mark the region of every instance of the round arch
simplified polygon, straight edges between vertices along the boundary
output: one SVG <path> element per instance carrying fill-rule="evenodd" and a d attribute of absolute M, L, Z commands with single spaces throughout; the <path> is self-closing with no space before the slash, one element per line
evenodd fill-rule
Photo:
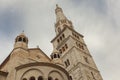
<path fill-rule="evenodd" d="M 38 75 L 37 73 L 38 76 L 35 78 L 39 78 L 37 77 L 41 76 L 44 77 L 44 75 L 42 71 L 38 69 L 34 68 L 31 69 L 27 70 L 22 74 L 22 75 L 20 79 L 20 80 L 24 79 L 25 75 L 28 73 L 29 75 L 29 71 L 30 72 L 34 71 L 32 72 L 37 71 Z M 33 76 L 36 77 L 34 76 L 35 74 L 31 75 L 30 74 L 29 78 Z M 28 78 L 27 80 L 29 80 Z M 40 74 L 41 74 L 42 75 L 40 75 Z"/>
<path fill-rule="evenodd" d="M 49 78 L 49 76 L 53 78 L 53 80 L 57 79 L 60 80 L 64 80 L 64 77 L 59 71 L 53 70 L 49 72 L 48 76 Z M 53 76 L 56 75 L 56 77 Z"/>

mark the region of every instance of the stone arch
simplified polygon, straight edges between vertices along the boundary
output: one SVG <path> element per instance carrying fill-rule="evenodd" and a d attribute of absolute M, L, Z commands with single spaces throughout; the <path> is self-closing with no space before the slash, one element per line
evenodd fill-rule
<path fill-rule="evenodd" d="M 24 80 L 28 80 L 25 78 L 21 79 Z"/>
<path fill-rule="evenodd" d="M 43 80 L 43 76 L 40 76 L 36 79 L 39 80 Z"/>
<path fill-rule="evenodd" d="M 32 76 L 27 80 L 35 80 L 37 79 L 33 76 Z"/>
<path fill-rule="evenodd" d="M 50 76 L 48 76 L 48 80 L 52 80 L 54 79 Z"/>
<path fill-rule="evenodd" d="M 22 75 L 20 79 L 21 80 L 24 78 L 26 78 L 28 80 L 29 80 L 30 77 L 34 76 L 36 79 L 40 76 L 44 77 L 44 73 L 40 70 L 35 68 L 31 68 L 33 69 L 26 70 Z M 32 73 L 34 74 L 31 74 Z M 30 76 L 28 76 L 28 75 L 29 75 Z M 27 77 L 26 77 L 26 76 L 27 76 Z"/>
<path fill-rule="evenodd" d="M 52 77 L 53 79 L 53 80 L 57 79 L 60 80 L 64 80 L 64 76 L 58 71 L 54 70 L 50 72 L 49 71 L 48 77 Z"/>
<path fill-rule="evenodd" d="M 23 42 L 27 42 L 26 38 L 23 38 Z"/>
<path fill-rule="evenodd" d="M 22 37 L 20 37 L 19 36 L 18 41 L 22 41 Z"/>

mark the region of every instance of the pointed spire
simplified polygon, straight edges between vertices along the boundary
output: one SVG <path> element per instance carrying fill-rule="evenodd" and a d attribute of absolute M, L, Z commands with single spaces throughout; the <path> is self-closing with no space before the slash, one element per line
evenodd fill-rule
<path fill-rule="evenodd" d="M 61 9 L 63 8 L 60 8 L 58 4 L 56 4 L 56 9 L 59 9 L 57 8 Z"/>
<path fill-rule="evenodd" d="M 56 10 L 55 8 L 56 17 L 56 21 L 55 28 L 56 34 L 60 33 L 60 30 L 61 32 L 64 27 L 68 27 L 73 29 L 73 26 L 71 21 L 67 19 L 67 18 L 64 14 L 62 8 L 59 7 L 57 3 L 56 6 Z"/>
<path fill-rule="evenodd" d="M 56 9 L 60 9 L 63 13 L 62 9 L 62 7 L 61 9 L 57 3 L 56 5 Z"/>
<path fill-rule="evenodd" d="M 58 8 L 58 4 L 56 4 L 56 8 Z"/>
<path fill-rule="evenodd" d="M 64 14 L 62 8 L 59 7 L 57 3 L 56 5 L 56 9 L 55 10 L 56 16 L 56 20 L 57 22 L 61 20 L 67 19 Z"/>

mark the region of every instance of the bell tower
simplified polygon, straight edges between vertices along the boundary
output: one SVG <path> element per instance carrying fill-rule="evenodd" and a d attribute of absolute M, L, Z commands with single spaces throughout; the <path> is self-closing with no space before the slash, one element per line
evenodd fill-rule
<path fill-rule="evenodd" d="M 62 8 L 60 8 L 57 4 L 56 6 L 55 12 L 56 16 L 56 20 L 55 29 L 56 34 L 55 38 L 51 41 L 53 45 L 54 49 L 56 49 L 60 54 L 60 58 L 63 62 L 65 68 L 69 73 L 71 80 L 103 80 L 99 71 L 89 51 L 86 44 L 85 43 L 83 38 L 85 37 L 79 33 L 75 30 L 74 29 L 71 21 L 67 19 L 63 12 Z"/>
<path fill-rule="evenodd" d="M 22 48 L 27 49 L 28 47 L 28 39 L 25 35 L 23 31 L 21 34 L 16 37 L 15 41 L 14 48 Z"/>

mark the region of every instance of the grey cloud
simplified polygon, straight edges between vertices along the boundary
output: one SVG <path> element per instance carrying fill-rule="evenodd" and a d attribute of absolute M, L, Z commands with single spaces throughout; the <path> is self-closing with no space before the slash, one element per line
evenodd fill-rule
<path fill-rule="evenodd" d="M 9 7 L 4 9 L 3 11 L 1 7 L 0 12 L 0 29 L 2 33 L 6 36 L 10 36 L 13 32 L 15 33 L 21 29 L 22 27 L 23 29 L 23 24 L 22 26 L 24 19 L 22 18 L 24 18 L 22 13 L 19 9 L 18 11 L 17 5 L 16 7 L 14 6 L 9 6 Z"/>

